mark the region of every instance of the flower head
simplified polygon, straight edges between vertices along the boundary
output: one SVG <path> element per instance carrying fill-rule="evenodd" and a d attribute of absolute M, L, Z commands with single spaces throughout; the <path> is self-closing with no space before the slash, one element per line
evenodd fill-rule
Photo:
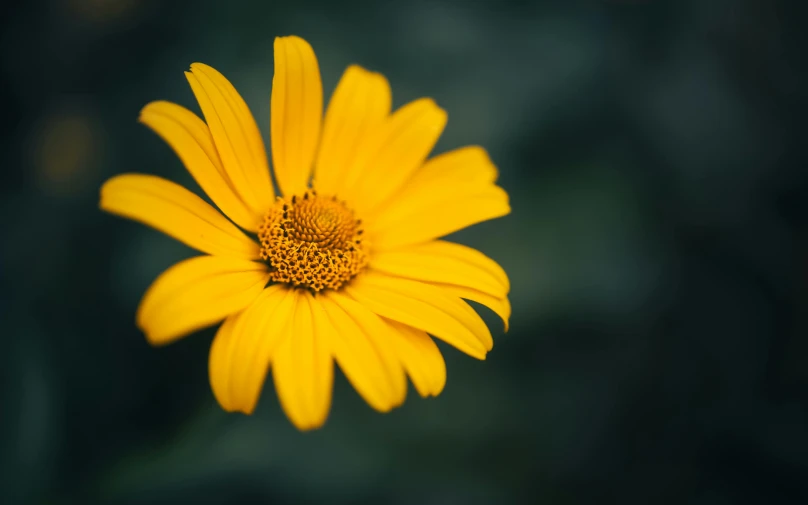
<path fill-rule="evenodd" d="M 171 146 L 198 184 L 222 213 L 183 187 L 153 175 L 125 174 L 111 178 L 101 187 L 101 209 L 145 223 L 206 254 L 176 264 L 158 277 L 141 300 L 136 320 L 151 344 L 162 345 L 223 320 L 210 349 L 209 372 L 213 393 L 224 410 L 253 413 L 269 369 L 286 416 L 300 429 L 315 429 L 325 423 L 330 407 L 334 360 L 354 387 L 372 407 L 385 413 L 405 401 L 407 375 L 422 397 L 440 394 L 447 378 L 443 358 L 431 335 L 481 360 L 494 345 L 489 329 L 464 299 L 487 305 L 507 323 L 510 314 L 508 277 L 498 264 L 475 249 L 438 239 L 461 228 L 510 213 L 507 194 L 494 183 L 498 173 L 482 147 L 464 147 L 426 160 L 446 124 L 447 114 L 430 99 L 419 99 L 391 112 L 391 92 L 385 77 L 353 65 L 345 71 L 323 116 L 323 94 L 318 64 L 311 46 L 299 37 L 277 37 L 271 101 L 271 147 L 276 194 L 262 137 L 245 102 L 227 79 L 211 67 L 195 62 L 186 76 L 205 119 L 178 105 L 160 101 L 147 104 L 139 118 Z"/>

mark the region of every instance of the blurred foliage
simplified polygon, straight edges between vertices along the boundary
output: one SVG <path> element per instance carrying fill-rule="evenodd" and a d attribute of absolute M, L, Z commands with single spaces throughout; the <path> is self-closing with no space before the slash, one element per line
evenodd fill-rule
<path fill-rule="evenodd" d="M 808 186 L 803 110 L 806 103 L 804 4 L 758 0 L 431 1 L 391 2 L 304 0 L 293 2 L 110 0 L 40 0 L 2 5 L 4 120 L 0 245 L 0 321 L 5 342 L 0 357 L 0 502 L 61 504 L 288 503 L 496 504 L 671 503 L 808 503 L 808 346 L 806 342 Z M 211 64 L 231 79 L 250 105 L 263 131 L 268 132 L 273 37 L 295 33 L 309 39 L 319 56 L 327 96 L 346 65 L 355 62 L 389 76 L 397 105 L 427 94 L 449 111 L 449 124 L 437 152 L 475 143 L 487 147 L 512 198 L 513 215 L 460 232 L 457 237 L 499 260 L 512 277 L 513 329 L 504 336 L 496 319 L 481 309 L 495 331 L 496 346 L 486 362 L 476 362 L 443 345 L 449 372 L 447 387 L 438 399 L 420 400 L 412 389 L 405 406 L 385 416 L 374 413 L 338 376 L 333 411 L 324 430 L 303 435 L 289 425 L 268 386 L 255 416 L 226 415 L 215 405 L 207 381 L 207 354 L 212 328 L 166 348 L 151 349 L 133 324 L 136 302 L 157 274 L 192 251 L 152 230 L 99 212 L 97 189 L 108 176 L 127 171 L 154 173 L 196 188 L 171 150 L 135 120 L 142 105 L 161 98 L 196 107 L 182 73 L 193 60 Z"/>

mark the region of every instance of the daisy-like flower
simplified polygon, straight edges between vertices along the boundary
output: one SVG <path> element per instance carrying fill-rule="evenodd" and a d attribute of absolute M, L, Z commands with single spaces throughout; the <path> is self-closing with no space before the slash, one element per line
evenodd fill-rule
<path fill-rule="evenodd" d="M 498 172 L 482 147 L 465 147 L 426 159 L 443 130 L 448 116 L 429 98 L 412 101 L 391 113 L 391 89 L 383 76 L 352 65 L 343 73 L 323 118 L 323 92 L 318 64 L 311 46 L 300 37 L 277 37 L 274 46 L 275 71 L 271 96 L 271 150 L 277 194 L 273 187 L 265 146 L 253 116 L 233 85 L 212 67 L 195 62 L 185 74 L 206 121 L 179 105 L 163 101 L 149 103 L 139 117 L 171 146 L 198 184 L 224 215 L 184 187 L 153 175 L 125 174 L 113 177 L 101 187 L 100 208 L 155 228 L 206 254 L 182 261 L 160 275 L 143 296 L 135 319 L 151 344 L 162 345 L 222 321 L 210 349 L 209 376 L 214 395 L 224 410 L 253 413 L 270 368 L 281 407 L 301 431 L 322 426 L 330 409 L 335 360 L 359 394 L 377 411 L 386 412 L 405 401 L 408 375 L 421 397 L 439 395 L 446 381 L 445 362 L 431 335 L 480 360 L 494 344 L 488 327 L 465 299 L 486 305 L 503 319 L 506 331 L 510 314 L 508 277 L 498 264 L 473 248 L 437 239 L 473 224 L 510 213 L 507 193 L 495 184 Z"/>

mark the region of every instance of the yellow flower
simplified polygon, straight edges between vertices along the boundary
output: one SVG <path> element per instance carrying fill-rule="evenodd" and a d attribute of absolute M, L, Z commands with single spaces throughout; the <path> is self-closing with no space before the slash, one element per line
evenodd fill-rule
<path fill-rule="evenodd" d="M 111 178 L 101 188 L 101 209 L 147 224 L 206 254 L 176 264 L 158 277 L 142 298 L 135 320 L 152 345 L 162 345 L 223 320 L 210 349 L 209 372 L 213 393 L 224 410 L 252 414 L 270 367 L 280 402 L 288 418 L 301 430 L 317 428 L 326 421 L 331 402 L 334 359 L 358 393 L 377 411 L 386 412 L 404 402 L 408 375 L 421 397 L 439 395 L 446 381 L 445 362 L 431 335 L 480 360 L 493 346 L 491 332 L 465 299 L 485 304 L 503 319 L 506 331 L 510 314 L 508 277 L 498 264 L 473 248 L 437 239 L 473 224 L 510 213 L 507 193 L 495 184 L 497 170 L 481 147 L 465 147 L 425 160 L 445 127 L 447 114 L 430 99 L 417 99 L 391 113 L 391 92 L 386 78 L 355 65 L 344 71 L 324 117 L 322 85 L 316 56 L 307 42 L 293 35 L 274 40 L 275 71 L 271 97 L 271 148 L 275 180 L 282 196 L 275 195 L 263 139 L 247 106 L 231 83 L 212 67 L 195 62 L 186 76 L 206 121 L 179 105 L 161 101 L 148 104 L 139 117 L 171 146 L 198 184 L 227 218 L 189 190 L 157 176 L 128 173 Z"/>

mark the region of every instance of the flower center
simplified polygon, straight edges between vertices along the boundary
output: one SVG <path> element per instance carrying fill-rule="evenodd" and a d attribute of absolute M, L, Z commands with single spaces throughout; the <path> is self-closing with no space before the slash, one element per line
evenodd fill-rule
<path fill-rule="evenodd" d="M 361 220 L 356 219 L 353 211 L 335 197 L 328 198 L 319 196 L 311 189 L 303 194 L 279 199 L 269 211 L 258 231 L 261 247 L 260 254 L 271 266 L 270 278 L 274 281 L 307 288 L 316 292 L 326 288 L 338 289 L 363 269 L 368 263 L 367 246 L 362 239 Z"/>

